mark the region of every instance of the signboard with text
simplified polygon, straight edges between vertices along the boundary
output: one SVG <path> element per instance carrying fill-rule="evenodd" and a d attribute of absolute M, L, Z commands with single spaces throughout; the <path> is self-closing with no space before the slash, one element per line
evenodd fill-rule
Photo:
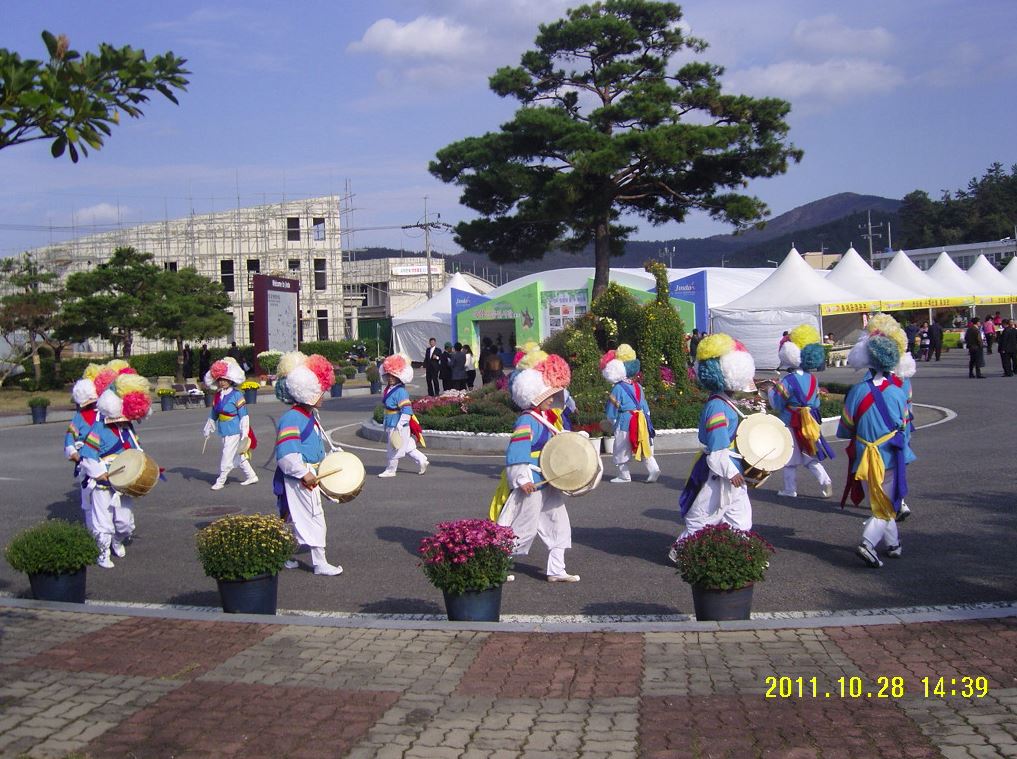
<path fill-rule="evenodd" d="M 296 350 L 298 345 L 299 293 L 299 281 L 280 277 L 259 274 L 253 276 L 254 306 L 254 325 L 253 340 L 255 354 L 268 350 L 277 350 L 285 353 Z"/>

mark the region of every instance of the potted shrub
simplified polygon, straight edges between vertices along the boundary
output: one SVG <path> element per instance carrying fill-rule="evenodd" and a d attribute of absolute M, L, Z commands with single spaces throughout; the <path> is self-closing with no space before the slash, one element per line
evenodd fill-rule
<path fill-rule="evenodd" d="M 160 387 L 156 391 L 160 401 L 162 411 L 168 411 L 173 409 L 174 405 L 174 398 L 175 392 L 172 388 Z"/>
<path fill-rule="evenodd" d="M 31 412 L 32 420 L 33 424 L 38 424 L 45 423 L 47 414 L 47 409 L 50 404 L 50 398 L 43 396 L 32 396 L 27 402 Z"/>
<path fill-rule="evenodd" d="M 366 377 L 370 384 L 370 394 L 377 394 L 381 393 L 382 387 L 380 375 L 380 372 L 377 366 L 372 365 L 367 367 L 366 372 Z"/>
<path fill-rule="evenodd" d="M 277 604 L 278 573 L 291 557 L 296 547 L 295 540 L 282 519 L 274 515 L 257 514 L 253 515 L 232 515 L 221 518 L 199 531 L 196 538 L 197 551 L 206 575 L 217 580 L 223 610 L 228 613 L 276 614 Z"/>
<path fill-rule="evenodd" d="M 16 535 L 5 548 L 5 558 L 14 570 L 28 574 L 33 596 L 39 600 L 44 600 L 83 603 L 85 599 L 86 568 L 97 561 L 99 552 L 95 539 L 84 525 L 57 519 L 47 520 Z"/>
<path fill-rule="evenodd" d="M 246 403 L 251 404 L 256 404 L 258 391 L 261 385 L 258 381 L 248 380 L 240 384 L 239 388 L 244 394 Z"/>
<path fill-rule="evenodd" d="M 343 397 L 342 396 L 343 385 L 346 379 L 346 378 L 342 373 L 336 372 L 334 377 L 334 381 L 330 389 L 330 397 L 335 398 Z"/>
<path fill-rule="evenodd" d="M 283 354 L 277 350 L 268 350 L 257 353 L 257 362 L 262 372 L 268 375 L 275 375 L 277 370 L 280 359 Z"/>
<path fill-rule="evenodd" d="M 506 582 L 513 562 L 511 555 L 514 544 L 513 530 L 485 519 L 465 519 L 437 524 L 435 533 L 422 539 L 419 548 L 422 568 L 429 581 L 443 592 L 449 621 L 500 621 L 501 585 Z"/>
<path fill-rule="evenodd" d="M 342 369 L 342 373 L 347 380 L 355 379 L 357 373 L 357 369 L 352 366 L 344 366 Z"/>
<path fill-rule="evenodd" d="M 697 619 L 701 621 L 741 620 L 750 618 L 753 584 L 763 580 L 774 547 L 755 532 L 736 529 L 725 523 L 706 527 L 692 535 L 676 541 L 673 547 L 673 554 L 680 576 L 692 586 L 694 606 Z"/>

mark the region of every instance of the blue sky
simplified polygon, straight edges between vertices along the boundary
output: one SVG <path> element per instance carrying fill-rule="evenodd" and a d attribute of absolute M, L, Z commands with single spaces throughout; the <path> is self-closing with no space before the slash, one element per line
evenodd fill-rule
<path fill-rule="evenodd" d="M 578 3 L 555 0 L 413 0 L 361 2 L 100 2 L 87 5 L 62 1 L 6 0 L 0 5 L 0 45 L 36 59 L 45 55 L 40 30 L 67 34 L 75 50 L 93 50 L 99 42 L 142 47 L 151 55 L 169 50 L 187 59 L 192 82 L 177 108 L 157 95 L 141 120 L 126 119 L 100 151 L 74 165 L 65 158 L 53 160 L 42 142 L 0 151 L 0 255 L 69 237 L 63 227 L 156 221 L 237 207 L 294 198 L 341 192 L 352 183 L 356 246 L 382 245 L 419 251 L 423 240 L 400 230 L 365 230 L 419 222 L 427 195 L 429 210 L 452 224 L 469 213 L 457 203 L 457 190 L 432 178 L 425 168 L 438 149 L 455 140 L 494 129 L 515 111 L 516 101 L 500 99 L 487 89 L 487 78 L 498 66 L 514 64 L 532 44 L 539 23 L 553 20 Z M 784 97 L 792 103 L 791 140 L 805 151 L 805 159 L 782 177 L 753 183 L 750 187 L 776 214 L 841 190 L 899 197 L 918 187 L 934 195 L 961 187 L 995 161 L 1017 164 L 1017 4 L 1011 0 L 907 0 L 847 3 L 824 0 L 695 0 L 682 4 L 688 29 L 711 44 L 702 59 L 725 66 L 727 91 Z M 681 225 L 641 226 L 633 238 L 651 240 L 725 233 L 728 228 L 698 216 Z M 436 250 L 455 252 L 451 235 L 433 237 Z"/>

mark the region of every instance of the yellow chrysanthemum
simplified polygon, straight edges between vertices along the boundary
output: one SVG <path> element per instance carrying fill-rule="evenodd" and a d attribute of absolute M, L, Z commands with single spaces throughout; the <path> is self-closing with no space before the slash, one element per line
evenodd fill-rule
<path fill-rule="evenodd" d="M 140 392 L 145 393 L 149 392 L 149 383 L 146 378 L 136 374 L 123 374 L 118 376 L 115 382 L 117 394 L 122 397 L 129 392 Z"/>
<path fill-rule="evenodd" d="M 884 313 L 877 313 L 870 318 L 867 325 L 867 329 L 870 334 L 878 332 L 892 339 L 897 344 L 902 356 L 907 350 L 907 338 L 905 333 L 896 320 L 888 314 Z"/>
<path fill-rule="evenodd" d="M 548 354 L 544 351 L 537 348 L 526 353 L 517 364 L 517 367 L 525 369 L 530 369 L 534 368 L 539 364 L 548 358 Z"/>
<path fill-rule="evenodd" d="M 535 341 L 528 341 L 518 347 L 518 350 L 526 354 L 539 349 L 539 344 Z"/>
<path fill-rule="evenodd" d="M 623 343 L 616 348 L 616 358 L 623 362 L 631 361 L 637 358 L 636 352 L 634 350 L 629 344 Z"/>
<path fill-rule="evenodd" d="M 106 364 L 105 368 L 111 369 L 111 370 L 119 372 L 121 370 L 129 367 L 129 363 L 122 359 L 113 359 Z"/>
<path fill-rule="evenodd" d="M 95 363 L 91 363 L 86 366 L 82 377 L 86 379 L 94 380 L 95 378 L 104 367 Z"/>
<path fill-rule="evenodd" d="M 818 330 L 813 326 L 809 324 L 802 324 L 790 331 L 789 336 L 790 341 L 800 348 L 804 348 L 806 345 L 820 342 L 820 336 Z"/>
<path fill-rule="evenodd" d="M 306 363 L 307 359 L 306 355 L 299 351 L 294 351 L 283 354 L 280 359 L 277 368 L 276 373 L 278 377 L 286 377 L 293 369 Z"/>
<path fill-rule="evenodd" d="M 701 361 L 722 356 L 734 349 L 734 339 L 728 335 L 721 333 L 715 333 L 708 336 L 700 341 L 696 353 L 696 360 Z"/>

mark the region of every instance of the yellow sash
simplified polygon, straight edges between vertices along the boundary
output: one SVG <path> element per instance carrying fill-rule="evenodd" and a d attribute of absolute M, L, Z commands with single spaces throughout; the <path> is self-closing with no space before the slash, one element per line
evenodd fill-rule
<path fill-rule="evenodd" d="M 508 484 L 506 470 L 503 468 L 498 485 L 492 497 L 489 507 L 489 517 L 491 521 L 497 522 L 501 512 L 511 493 L 511 489 Z"/>
<path fill-rule="evenodd" d="M 813 457 L 817 454 L 817 448 L 816 444 L 820 438 L 821 430 L 819 425 L 808 407 L 801 407 L 795 410 L 799 416 L 800 424 L 799 428 L 803 439 L 808 442 L 808 449 L 804 452 Z"/>
<path fill-rule="evenodd" d="M 885 465 L 879 450 L 879 446 L 893 438 L 897 433 L 896 429 L 871 442 L 856 436 L 858 443 L 864 444 L 864 450 L 860 453 L 859 463 L 855 473 L 855 480 L 867 482 L 869 491 L 870 507 L 874 516 L 880 519 L 891 520 L 895 519 L 895 511 L 892 503 L 884 491 L 882 486 L 885 474 Z"/>
<path fill-rule="evenodd" d="M 636 461 L 640 461 L 644 458 L 649 458 L 652 454 L 649 434 L 649 430 L 645 415 L 640 411 L 633 411 L 632 413 L 637 415 L 637 421 L 638 429 L 636 445 L 633 451 L 633 456 Z"/>

